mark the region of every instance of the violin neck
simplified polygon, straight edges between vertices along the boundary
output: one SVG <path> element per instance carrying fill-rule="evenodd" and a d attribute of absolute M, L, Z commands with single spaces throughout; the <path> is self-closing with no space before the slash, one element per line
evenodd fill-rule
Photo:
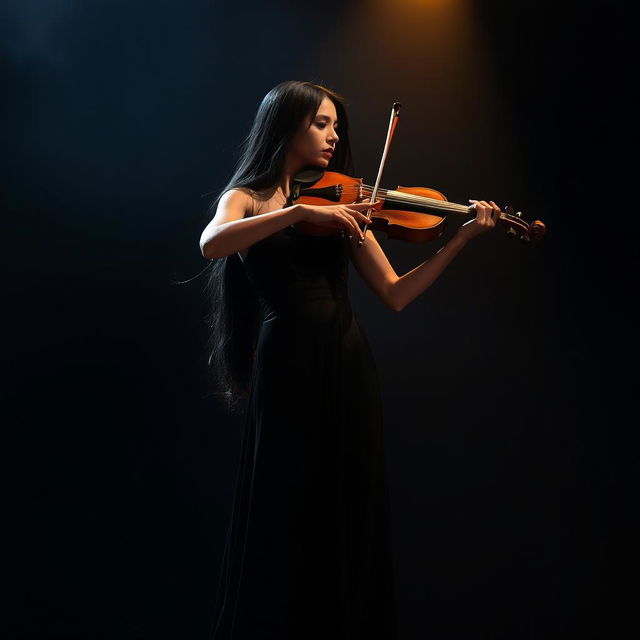
<path fill-rule="evenodd" d="M 456 213 L 466 215 L 475 215 L 475 209 L 468 205 L 463 205 L 443 200 L 421 196 L 401 191 L 385 189 L 378 189 L 376 199 L 383 199 L 385 203 L 385 208 L 427 213 L 434 213 L 439 215 L 443 215 L 449 213 Z M 364 190 L 370 195 L 374 189 L 368 185 L 363 185 Z"/>

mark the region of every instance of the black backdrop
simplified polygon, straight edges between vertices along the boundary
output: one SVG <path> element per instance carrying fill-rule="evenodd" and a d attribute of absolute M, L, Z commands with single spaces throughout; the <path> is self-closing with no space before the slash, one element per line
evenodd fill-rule
<path fill-rule="evenodd" d="M 205 391 L 203 278 L 177 286 L 205 266 L 197 245 L 206 217 L 206 196 L 224 185 L 260 99 L 275 83 L 292 78 L 319 81 L 347 96 L 358 176 L 373 184 L 393 100 L 404 105 L 382 184 L 436 187 L 457 203 L 472 197 L 507 202 L 548 224 L 548 236 L 538 247 L 526 247 L 495 232 L 472 241 L 431 288 L 399 314 L 386 310 L 351 270 L 352 301 L 372 344 L 383 384 L 402 638 L 628 638 L 638 633 L 632 607 L 637 601 L 637 450 L 635 444 L 635 239 L 631 128 L 629 16 L 596 3 L 466 3 L 474 40 L 439 42 L 436 56 L 402 58 L 401 46 L 383 29 L 357 20 L 382 2 L 267 3 L 72 1 L 9 0 L 3 8 L 3 255 L 6 259 L 4 444 L 8 578 L 13 600 L 1 624 L 6 638 L 207 638 L 239 450 L 242 416 L 228 416 Z M 443 244 L 412 246 L 377 236 L 399 275 L 428 258 Z M 443 71 L 466 45 L 469 65 L 481 54 L 488 76 L 450 77 Z"/>

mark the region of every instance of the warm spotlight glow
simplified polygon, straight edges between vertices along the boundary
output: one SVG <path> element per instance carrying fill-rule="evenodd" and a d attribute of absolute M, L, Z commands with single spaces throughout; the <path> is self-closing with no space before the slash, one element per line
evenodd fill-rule
<path fill-rule="evenodd" d="M 509 88 L 498 85 L 488 52 L 487 37 L 475 16 L 472 0 L 360 0 L 354 3 L 346 3 L 340 20 L 336 20 L 318 50 L 318 59 L 309 58 L 306 62 L 310 68 L 331 68 L 332 84 L 347 96 L 349 105 L 370 117 L 353 129 L 352 139 L 358 158 L 363 158 L 358 168 L 363 175 L 375 175 L 390 108 L 395 100 L 404 105 L 385 177 L 392 180 L 393 172 L 398 170 L 398 184 L 438 187 L 434 182 L 440 175 L 459 176 L 467 188 L 478 189 L 497 173 L 513 183 L 519 177 L 517 152 L 511 141 L 509 115 L 504 97 Z M 415 162 L 396 165 L 400 147 L 408 157 L 418 157 Z"/>
<path fill-rule="evenodd" d="M 390 0 L 389 4 L 399 6 L 409 6 L 417 8 L 421 7 L 437 9 L 443 9 L 457 5 L 460 0 Z"/>

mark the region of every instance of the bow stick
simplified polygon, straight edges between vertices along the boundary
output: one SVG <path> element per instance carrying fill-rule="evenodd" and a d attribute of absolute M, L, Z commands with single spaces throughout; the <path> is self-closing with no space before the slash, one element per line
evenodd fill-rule
<path fill-rule="evenodd" d="M 390 120 L 387 135 L 379 168 L 375 184 L 370 198 L 370 202 L 375 202 L 379 185 L 389 149 L 397 123 L 399 111 L 401 107 L 400 103 L 394 101 L 392 108 Z M 358 238 L 358 248 L 360 248 L 364 240 L 367 229 L 368 223 L 366 223 L 363 232 L 363 238 Z M 366 213 L 367 217 L 370 217 L 371 208 Z"/>

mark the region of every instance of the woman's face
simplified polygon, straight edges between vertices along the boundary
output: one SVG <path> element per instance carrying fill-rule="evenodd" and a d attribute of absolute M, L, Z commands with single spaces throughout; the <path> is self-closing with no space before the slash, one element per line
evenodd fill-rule
<path fill-rule="evenodd" d="M 315 116 L 306 118 L 296 136 L 292 141 L 290 151 L 296 161 L 303 165 L 314 165 L 322 167 L 326 167 L 329 163 L 331 156 L 323 152 L 327 149 L 334 149 L 339 139 L 337 132 L 338 126 L 336 110 L 331 98 L 325 97 L 320 106 Z"/>

